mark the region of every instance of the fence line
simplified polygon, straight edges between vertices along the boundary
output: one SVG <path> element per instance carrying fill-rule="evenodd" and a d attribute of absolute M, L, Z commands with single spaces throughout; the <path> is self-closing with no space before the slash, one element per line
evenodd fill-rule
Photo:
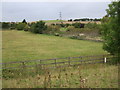
<path fill-rule="evenodd" d="M 58 65 L 63 66 L 68 66 L 72 65 L 70 66 L 75 65 L 88 64 L 101 63 L 105 63 L 110 61 L 114 56 L 108 55 L 95 55 L 95 56 L 93 55 L 91 56 L 86 56 L 72 57 L 59 58 L 47 59 L 35 60 L 21 61 L 11 62 L 5 63 L 0 63 L 1 64 L 2 64 L 2 69 L 11 69 L 20 68 L 31 67 L 35 67 L 36 65 L 39 66 L 45 66 L 52 65 L 48 67 L 59 67 Z M 21 64 L 16 67 L 9 67 L 9 65 L 13 66 L 15 66 L 10 64 L 16 64 L 14 65 L 19 64 Z M 26 65 L 29 63 L 31 63 L 30 65 Z M 61 64 L 65 64 L 63 65 L 59 65 Z M 75 60 L 76 59 L 78 60 Z"/>
<path fill-rule="evenodd" d="M 41 60 L 42 61 L 53 60 L 57 59 L 55 60 L 61 59 L 74 58 L 78 58 L 91 57 L 99 57 L 104 56 L 104 55 L 97 55 L 95 56 L 93 55 L 89 56 L 83 56 L 75 57 L 71 57 L 59 58 L 47 59 L 43 59 L 35 60 L 31 60 L 21 61 L 17 61 L 4 63 L 0 63 L 1 64 L 7 64 L 18 63 L 27 62 L 31 62 L 34 61 L 32 62 L 36 61 L 40 61 Z M 107 55 L 105 55 L 106 56 L 111 56 L 109 54 Z"/>

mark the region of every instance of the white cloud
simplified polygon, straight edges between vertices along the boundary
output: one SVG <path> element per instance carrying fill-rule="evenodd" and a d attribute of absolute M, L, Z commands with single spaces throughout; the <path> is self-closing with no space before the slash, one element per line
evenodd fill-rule
<path fill-rule="evenodd" d="M 110 2 L 114 0 L 112 0 L 2 0 L 2 2 Z"/>

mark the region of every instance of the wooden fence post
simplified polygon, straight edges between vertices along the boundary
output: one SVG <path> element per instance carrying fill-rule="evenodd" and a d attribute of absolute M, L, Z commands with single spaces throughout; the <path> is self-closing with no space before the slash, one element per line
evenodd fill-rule
<path fill-rule="evenodd" d="M 6 69 L 7 67 L 7 65 L 5 63 L 3 68 Z"/>
<path fill-rule="evenodd" d="M 40 59 L 40 63 L 41 65 L 41 61 Z"/>
<path fill-rule="evenodd" d="M 42 65 L 41 64 L 42 64 L 40 59 L 40 66 L 39 64 L 41 70 L 42 69 L 43 69 Z"/>
<path fill-rule="evenodd" d="M 104 54 L 103 56 L 103 64 L 104 62 Z"/>
<path fill-rule="evenodd" d="M 25 67 L 25 62 L 22 62 L 23 70 Z"/>
<path fill-rule="evenodd" d="M 68 64 L 70 67 L 70 57 L 68 57 Z"/>
<path fill-rule="evenodd" d="M 56 66 L 56 58 L 55 60 L 55 68 Z"/>

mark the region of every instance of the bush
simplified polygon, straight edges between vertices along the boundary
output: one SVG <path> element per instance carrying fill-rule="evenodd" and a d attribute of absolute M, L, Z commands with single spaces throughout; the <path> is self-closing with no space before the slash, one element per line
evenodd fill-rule
<path fill-rule="evenodd" d="M 33 24 L 32 25 L 30 29 L 31 32 L 36 33 L 42 34 L 47 28 L 47 25 L 46 27 L 45 22 L 41 21 L 39 21 Z"/>
<path fill-rule="evenodd" d="M 62 28 L 64 27 L 60 28 L 61 33 L 62 32 L 66 32 L 67 30 L 67 28 Z"/>
<path fill-rule="evenodd" d="M 66 23 L 65 25 L 66 27 L 71 26 L 71 24 Z"/>
<path fill-rule="evenodd" d="M 29 31 L 30 28 L 27 24 L 24 28 L 24 31 Z"/>
<path fill-rule="evenodd" d="M 68 26 L 67 31 L 71 31 L 75 29 L 74 26 Z"/>
<path fill-rule="evenodd" d="M 65 27 L 65 24 L 61 23 L 63 24 L 60 24 L 61 27 Z"/>
<path fill-rule="evenodd" d="M 5 29 L 9 29 L 10 27 L 10 23 L 6 22 L 2 22 L 2 28 Z"/>
<path fill-rule="evenodd" d="M 89 23 L 85 25 L 85 28 L 93 29 L 97 28 L 97 24 L 95 23 Z"/>
<path fill-rule="evenodd" d="M 67 32 L 76 33 L 81 33 L 83 30 L 84 29 L 78 28 L 73 27 L 75 26 L 68 26 L 67 31 Z"/>
<path fill-rule="evenodd" d="M 47 29 L 42 33 L 49 34 L 55 35 L 55 33 L 60 33 L 60 28 L 62 28 L 58 25 L 54 25 L 56 26 L 47 26 Z"/>
<path fill-rule="evenodd" d="M 24 29 L 26 25 L 25 23 L 18 23 L 16 29 L 19 30 L 24 30 Z"/>
<path fill-rule="evenodd" d="M 90 31 L 93 32 L 98 32 L 96 33 L 101 34 L 101 30 L 102 26 L 101 24 L 91 23 L 89 23 L 85 25 L 85 29 Z"/>
<path fill-rule="evenodd" d="M 10 25 L 10 29 L 16 29 L 17 24 L 14 22 L 13 21 Z"/>
<path fill-rule="evenodd" d="M 80 28 L 80 23 L 73 23 L 72 25 L 76 28 Z"/>

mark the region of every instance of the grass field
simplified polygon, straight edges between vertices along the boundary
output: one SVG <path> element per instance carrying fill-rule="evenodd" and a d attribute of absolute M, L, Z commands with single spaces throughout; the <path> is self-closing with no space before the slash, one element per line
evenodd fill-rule
<path fill-rule="evenodd" d="M 45 87 L 50 88 L 60 88 L 58 87 L 67 88 L 118 88 L 118 67 L 117 65 L 99 64 L 86 64 L 88 65 L 84 65 L 69 67 L 62 68 L 48 69 L 42 69 L 38 67 L 33 68 L 35 69 L 29 68 L 24 68 L 9 70 L 3 70 L 2 87 L 5 88 L 41 88 Z M 34 34 L 29 32 L 13 30 L 4 30 L 6 31 L 2 31 L 2 50 L 3 62 L 19 61 L 28 60 L 43 59 L 54 58 L 67 57 L 80 56 L 89 55 L 93 55 L 108 54 L 102 48 L 102 43 L 98 42 L 87 41 L 71 39 L 63 37 L 51 36 L 52 35 Z"/>
<path fill-rule="evenodd" d="M 3 31 L 2 34 L 2 50 L 3 62 L 17 61 L 26 60 L 42 59 L 55 58 L 67 57 L 70 56 L 70 57 L 75 56 L 92 55 L 107 54 L 102 48 L 102 43 L 100 43 L 89 41 L 85 41 L 72 39 L 61 37 L 46 35 L 35 34 L 28 32 L 12 30 L 13 31 Z"/>

